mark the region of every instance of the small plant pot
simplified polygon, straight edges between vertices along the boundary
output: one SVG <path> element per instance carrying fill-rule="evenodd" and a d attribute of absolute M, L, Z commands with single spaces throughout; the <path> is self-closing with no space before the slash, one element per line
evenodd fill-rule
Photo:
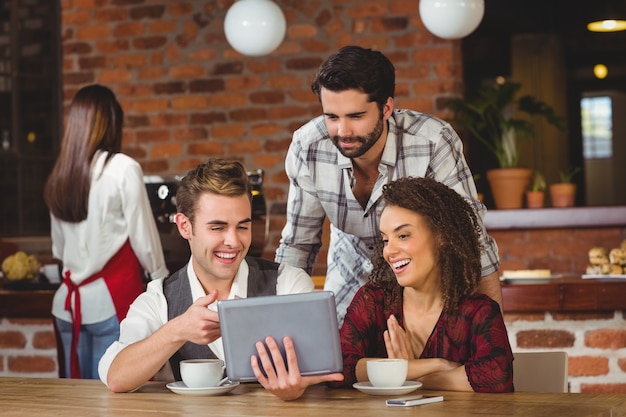
<path fill-rule="evenodd" d="M 527 208 L 544 208 L 545 193 L 544 191 L 527 191 L 526 196 Z"/>
<path fill-rule="evenodd" d="M 575 199 L 576 191 L 576 185 L 571 183 L 558 183 L 550 185 L 550 195 L 553 208 L 554 207 L 573 207 Z"/>
<path fill-rule="evenodd" d="M 495 169 L 487 171 L 487 176 L 494 199 L 496 209 L 521 209 L 523 205 L 524 193 L 529 187 L 532 170 L 524 168 L 508 168 L 504 169 Z"/>

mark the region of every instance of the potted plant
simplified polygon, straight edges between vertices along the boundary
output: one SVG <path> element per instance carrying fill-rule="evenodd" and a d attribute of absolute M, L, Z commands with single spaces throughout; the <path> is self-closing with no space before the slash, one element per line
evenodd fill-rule
<path fill-rule="evenodd" d="M 555 183 L 550 185 L 550 195 L 553 207 L 570 207 L 574 206 L 576 191 L 576 184 L 572 183 L 573 177 L 582 169 L 579 167 L 573 167 L 560 172 L 560 183 Z"/>
<path fill-rule="evenodd" d="M 546 185 L 545 179 L 541 172 L 535 171 L 532 178 L 531 185 L 531 189 L 526 192 L 526 199 L 528 208 L 542 208 L 544 204 Z"/>
<path fill-rule="evenodd" d="M 447 107 L 454 112 L 455 122 L 466 129 L 496 157 L 498 164 L 498 170 L 488 170 L 487 175 L 497 208 L 521 208 L 524 192 L 529 187 L 532 170 L 518 167 L 519 149 L 518 138 L 532 137 L 534 130 L 533 125 L 530 121 L 514 117 L 512 112 L 515 110 L 531 115 L 541 116 L 551 124 L 560 129 L 565 127 L 564 119 L 556 115 L 552 107 L 532 96 L 515 97 L 521 87 L 520 83 L 506 81 L 499 84 L 481 86 L 474 95 L 464 98 L 454 98 L 447 103 Z M 510 199 L 500 193 L 500 189 L 513 193 Z M 503 174 L 504 180 L 500 179 Z M 515 183 L 511 183 L 512 178 Z"/>

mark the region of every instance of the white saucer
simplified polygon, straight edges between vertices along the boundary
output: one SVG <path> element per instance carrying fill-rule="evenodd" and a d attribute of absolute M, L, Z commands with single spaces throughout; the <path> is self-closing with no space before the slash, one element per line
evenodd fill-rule
<path fill-rule="evenodd" d="M 407 394 L 419 388 L 424 384 L 418 381 L 406 381 L 403 386 L 397 387 L 373 387 L 370 382 L 358 382 L 353 384 L 353 387 L 362 392 L 372 395 L 402 395 Z"/>
<path fill-rule="evenodd" d="M 166 387 L 172 391 L 177 394 L 183 395 L 194 396 L 212 396 L 224 394 L 229 392 L 236 388 L 241 383 L 237 382 L 230 382 L 220 386 L 215 387 L 197 388 L 190 388 L 185 385 L 181 380 L 176 382 L 167 383 Z"/>

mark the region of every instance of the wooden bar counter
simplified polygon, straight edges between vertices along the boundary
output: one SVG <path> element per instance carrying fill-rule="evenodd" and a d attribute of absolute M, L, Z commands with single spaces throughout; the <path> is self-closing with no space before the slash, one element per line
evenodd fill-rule
<path fill-rule="evenodd" d="M 150 382 L 134 393 L 115 394 L 109 391 L 99 380 L 88 380 L 19 378 L 0 378 L 0 394 L 3 417 L 44 416 L 107 416 L 130 417 L 153 416 L 231 416 L 304 417 L 308 416 L 341 417 L 356 415 L 360 417 L 373 417 L 407 415 L 417 415 L 427 417 L 501 416 L 546 417 L 564 416 L 571 417 L 613 417 L 626 416 L 626 394 L 578 394 L 528 393 L 486 394 L 441 391 L 437 392 L 416 390 L 412 395 L 424 393 L 443 395 L 445 401 L 412 407 L 388 407 L 385 403 L 386 396 L 371 396 L 352 389 L 329 389 L 321 385 L 310 387 L 299 400 L 284 402 L 265 391 L 258 384 L 242 384 L 227 395 L 204 397 L 183 396 L 169 392 L 164 383 Z"/>
<path fill-rule="evenodd" d="M 511 284 L 503 283 L 502 288 L 504 312 L 589 312 L 621 310 L 626 309 L 626 279 L 582 279 L 578 276 L 569 276 L 555 279 L 548 283 L 528 284 Z"/>
<path fill-rule="evenodd" d="M 571 274 L 555 280 L 547 284 L 519 285 L 502 284 L 504 312 L 518 312 L 626 310 L 626 279 L 622 281 L 594 280 L 581 280 L 579 274 Z M 611 230 L 622 230 L 621 234 L 626 237 L 626 207 L 587 207 L 508 210 L 489 210 L 485 219 L 485 225 L 490 233 L 513 230 L 542 230 L 560 228 L 584 229 L 589 228 L 614 228 Z M 54 290 L 16 291 L 3 289 L 0 283 L 0 317 L 19 318 L 50 318 L 51 302 Z M 316 288 L 323 288 L 324 276 L 313 276 Z M 581 271 L 585 268 L 572 268 L 571 271 Z M 587 253 L 584 248 L 583 255 Z"/>
<path fill-rule="evenodd" d="M 0 287 L 0 318 L 4 317 L 9 318 L 51 318 L 51 313 L 52 299 L 55 291 L 51 290 L 8 290 Z"/>
<path fill-rule="evenodd" d="M 502 284 L 504 312 L 538 312 L 599 311 L 626 310 L 626 280 L 608 280 L 582 279 L 578 276 L 574 275 L 555 279 L 549 283 L 533 284 Z M 17 318 L 51 318 L 50 312 L 52 299 L 54 290 L 36 290 L 32 291 L 18 290 L 7 290 L 0 287 L 0 317 Z M 323 277 L 313 277 L 317 288 L 323 287 Z"/>
<path fill-rule="evenodd" d="M 529 269 L 538 264 L 548 264 L 539 268 L 550 268 L 550 261 L 556 262 L 553 271 L 575 271 L 563 274 L 548 283 L 526 285 L 502 283 L 504 312 L 534 313 L 539 312 L 588 312 L 621 310 L 626 309 L 626 279 L 595 279 L 583 280 L 580 275 L 586 268 L 588 249 L 593 246 L 597 246 L 604 236 L 610 236 L 608 245 L 619 246 L 621 240 L 626 238 L 626 207 L 621 206 L 613 207 L 585 207 L 503 210 L 489 210 L 485 218 L 485 225 L 489 233 L 495 236 L 501 252 L 501 269 L 508 269 L 504 264 L 508 261 L 520 262 L 525 254 L 530 265 L 510 269 Z M 532 251 L 536 247 L 540 247 L 539 251 Z"/>

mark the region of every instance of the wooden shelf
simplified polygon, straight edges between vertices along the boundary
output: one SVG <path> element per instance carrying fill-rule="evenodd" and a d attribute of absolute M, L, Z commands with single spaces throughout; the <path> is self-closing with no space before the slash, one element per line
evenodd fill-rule
<path fill-rule="evenodd" d="M 612 206 L 610 207 L 583 207 L 561 208 L 528 209 L 514 210 L 489 210 L 484 218 L 485 227 L 489 230 L 524 229 L 565 228 L 602 227 L 622 226 L 626 225 L 626 206 Z"/>

